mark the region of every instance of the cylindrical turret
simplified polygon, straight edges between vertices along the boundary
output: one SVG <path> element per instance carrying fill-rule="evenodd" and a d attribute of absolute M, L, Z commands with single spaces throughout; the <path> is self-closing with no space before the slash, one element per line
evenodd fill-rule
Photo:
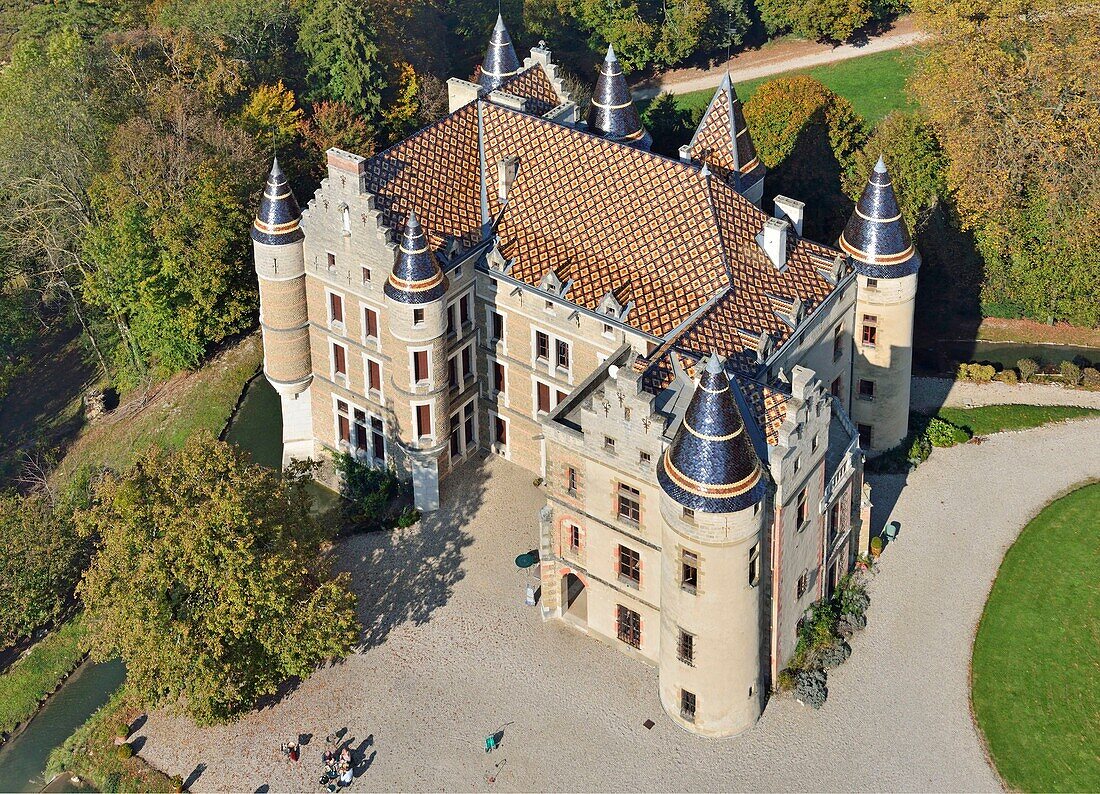
<path fill-rule="evenodd" d="M 519 73 L 521 65 L 508 32 L 501 16 L 499 12 L 486 55 L 482 63 L 478 79 L 479 83 L 485 90 L 490 91 L 497 89 L 504 82 Z"/>
<path fill-rule="evenodd" d="M 759 509 L 767 491 L 764 475 L 722 365 L 715 354 L 707 362 L 678 431 L 656 469 L 661 488 L 662 548 L 661 634 L 659 668 L 659 691 L 662 704 L 669 716 L 684 728 L 707 736 L 729 736 L 753 727 L 762 710 L 761 663 L 762 608 L 759 565 L 769 557 L 762 548 L 765 510 Z"/>
<path fill-rule="evenodd" d="M 921 261 L 908 232 L 885 164 L 880 156 L 838 244 L 848 255 L 857 273 L 856 327 L 852 391 L 852 420 L 860 427 L 863 447 L 871 451 L 885 451 L 899 444 L 907 436 L 912 362 L 914 312 L 918 271 Z"/>
<path fill-rule="evenodd" d="M 383 288 L 388 306 L 388 331 L 400 344 L 408 358 L 406 362 L 396 361 L 391 369 L 391 383 L 398 398 L 393 401 L 398 441 L 403 449 L 414 484 L 414 499 L 421 510 L 432 510 L 438 505 L 437 487 L 439 476 L 447 470 L 446 444 L 449 434 L 447 351 L 447 328 L 445 299 L 448 283 L 433 252 L 429 248 L 428 239 L 414 213 L 410 212 L 406 220 L 394 268 Z"/>
<path fill-rule="evenodd" d="M 589 131 L 609 139 L 647 150 L 651 147 L 652 139 L 642 124 L 624 75 L 611 44 L 609 46 L 599 74 L 588 112 L 587 123 Z"/>

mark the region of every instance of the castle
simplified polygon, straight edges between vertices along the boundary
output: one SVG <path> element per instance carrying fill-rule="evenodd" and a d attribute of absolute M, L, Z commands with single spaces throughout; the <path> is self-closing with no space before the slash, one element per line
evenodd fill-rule
<path fill-rule="evenodd" d="M 728 74 L 677 161 L 653 154 L 618 62 L 609 48 L 588 109 L 572 102 L 544 43 L 521 62 L 500 19 L 474 81 L 449 80 L 449 115 L 371 158 L 331 148 L 327 177 L 301 212 L 276 161 L 252 229 L 267 377 L 281 396 L 285 461 L 348 450 L 368 465 L 390 466 L 413 483 L 415 503 L 426 512 L 439 507 L 439 481 L 476 454 L 498 454 L 541 478 L 547 502 L 539 517 L 542 618 L 564 622 L 658 668 L 660 698 L 671 720 L 702 735 L 732 735 L 751 727 L 762 713 L 768 689 L 795 649 L 798 622 L 812 602 L 828 597 L 868 543 L 869 502 L 862 475 L 863 452 L 892 448 L 907 434 L 914 299 L 919 259 L 908 236 L 885 165 L 877 164 L 836 249 L 803 238 L 804 204 L 776 195 L 772 214 L 760 208 L 766 176 Z"/>

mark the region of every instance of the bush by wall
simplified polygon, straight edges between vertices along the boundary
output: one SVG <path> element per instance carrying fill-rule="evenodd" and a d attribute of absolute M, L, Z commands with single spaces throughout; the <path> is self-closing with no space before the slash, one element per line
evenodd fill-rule
<path fill-rule="evenodd" d="M 1024 383 L 1029 381 L 1039 372 L 1039 366 L 1037 362 L 1028 358 L 1017 360 L 1017 368 L 1020 374 L 1020 378 Z"/>
<path fill-rule="evenodd" d="M 1093 367 L 1087 367 L 1082 370 L 1082 385 L 1087 388 L 1092 389 L 1100 388 L 1100 370 Z"/>
<path fill-rule="evenodd" d="M 1059 366 L 1059 371 L 1065 385 L 1075 386 L 1081 383 L 1082 377 L 1082 372 L 1080 367 L 1075 363 L 1071 361 L 1062 361 Z"/>
<path fill-rule="evenodd" d="M 419 518 L 419 513 L 406 506 L 411 494 L 411 486 L 401 482 L 393 469 L 372 467 L 360 462 L 347 452 L 333 454 L 334 467 L 340 478 L 342 502 L 341 507 L 346 528 L 352 531 L 363 531 L 413 525 Z"/>
<path fill-rule="evenodd" d="M 959 365 L 956 375 L 958 380 L 968 380 L 980 383 L 987 383 L 991 382 L 996 374 L 995 366 L 977 363 L 965 363 Z"/>

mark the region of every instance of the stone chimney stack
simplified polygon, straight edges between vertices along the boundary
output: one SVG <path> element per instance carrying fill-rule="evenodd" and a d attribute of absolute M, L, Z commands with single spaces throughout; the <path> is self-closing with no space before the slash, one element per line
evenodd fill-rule
<path fill-rule="evenodd" d="M 787 260 L 787 243 L 788 221 L 778 218 L 769 218 L 765 223 L 763 229 L 757 236 L 757 242 L 767 255 L 769 259 L 776 268 L 781 270 L 785 268 Z"/>
<path fill-rule="evenodd" d="M 801 237 L 803 232 L 803 225 L 805 210 L 805 203 L 782 195 L 776 195 L 774 202 L 774 216 L 788 221 L 797 236 Z"/>

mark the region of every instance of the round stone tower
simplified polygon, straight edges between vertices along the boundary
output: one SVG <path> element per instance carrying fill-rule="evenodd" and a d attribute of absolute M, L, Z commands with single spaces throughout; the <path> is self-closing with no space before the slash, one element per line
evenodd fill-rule
<path fill-rule="evenodd" d="M 901 442 L 907 435 L 913 350 L 913 331 L 917 276 L 921 259 L 913 244 L 901 213 L 887 168 L 880 156 L 838 244 L 848 255 L 856 271 L 857 286 L 851 416 L 861 431 L 861 446 L 872 452 L 888 450 Z"/>
<path fill-rule="evenodd" d="M 445 450 L 449 434 L 446 316 L 445 297 L 449 285 L 435 255 L 430 249 L 427 237 L 414 212 L 410 212 L 406 220 L 394 267 L 383 289 L 387 303 L 388 331 L 399 342 L 391 369 L 391 382 L 398 398 L 393 400 L 397 439 L 408 475 L 412 477 L 416 507 L 426 512 L 438 508 L 438 480 L 449 464 Z"/>
<path fill-rule="evenodd" d="M 680 426 L 657 466 L 662 520 L 662 571 L 659 688 L 661 703 L 670 717 L 684 728 L 709 737 L 735 735 L 753 726 L 762 711 L 761 660 L 763 610 L 759 566 L 769 557 L 762 547 L 766 483 L 760 463 L 719 357 L 709 357 Z"/>
<path fill-rule="evenodd" d="M 301 212 L 276 157 L 266 183 L 258 212 L 251 231 L 260 298 L 260 321 L 264 351 L 264 374 L 281 397 L 283 424 L 283 465 L 293 459 L 313 456 L 312 412 L 309 390 L 313 379 L 308 324 L 303 245 L 304 234 L 300 226 Z"/>

